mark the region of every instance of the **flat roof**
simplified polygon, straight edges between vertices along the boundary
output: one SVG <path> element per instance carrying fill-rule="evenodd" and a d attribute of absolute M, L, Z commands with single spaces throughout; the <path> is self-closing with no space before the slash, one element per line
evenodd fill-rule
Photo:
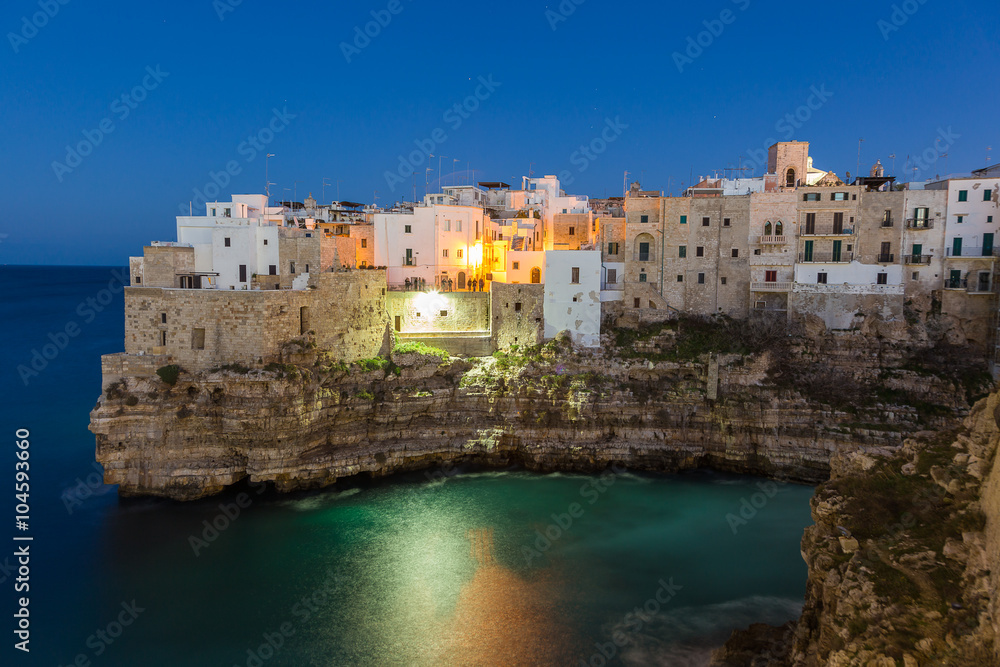
<path fill-rule="evenodd" d="M 484 187 L 488 189 L 509 189 L 510 185 L 506 183 L 502 182 L 478 182 L 478 186 Z"/>

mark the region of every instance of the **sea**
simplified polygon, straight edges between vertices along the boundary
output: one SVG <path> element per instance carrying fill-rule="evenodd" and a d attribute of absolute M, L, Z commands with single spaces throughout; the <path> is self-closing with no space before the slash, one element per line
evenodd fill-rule
<path fill-rule="evenodd" d="M 808 574 L 799 549 L 813 488 L 707 471 L 665 476 L 612 468 L 600 475 L 538 474 L 522 470 L 446 469 L 368 480 L 348 480 L 322 492 L 281 494 L 263 485 L 245 483 L 220 496 L 196 502 L 119 498 L 116 487 L 103 485 L 88 422 L 101 388 L 100 356 L 124 350 L 123 284 L 128 278 L 125 267 L 30 267 L 0 266 L 4 452 L 0 460 L 0 566 L 2 665 L 270 666 L 399 665 L 702 665 L 733 631 L 757 622 L 783 624 L 800 614 Z M 27 497 L 17 497 L 18 443 L 28 441 Z"/>

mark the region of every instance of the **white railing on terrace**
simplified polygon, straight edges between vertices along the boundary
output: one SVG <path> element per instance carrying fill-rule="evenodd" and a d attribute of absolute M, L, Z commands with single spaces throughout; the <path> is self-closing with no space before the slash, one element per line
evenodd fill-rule
<path fill-rule="evenodd" d="M 792 286 L 792 282 L 751 282 L 751 291 L 758 292 L 786 292 L 791 291 Z"/>
<path fill-rule="evenodd" d="M 766 245 L 773 245 L 788 244 L 788 237 L 784 236 L 778 236 L 770 235 L 768 236 L 760 236 L 759 240 L 759 244 Z"/>

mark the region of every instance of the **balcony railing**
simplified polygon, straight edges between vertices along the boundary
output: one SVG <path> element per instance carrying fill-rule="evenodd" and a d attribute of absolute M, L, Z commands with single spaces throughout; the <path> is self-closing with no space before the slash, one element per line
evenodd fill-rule
<path fill-rule="evenodd" d="M 934 220 L 930 219 L 916 218 L 910 218 L 906 220 L 906 227 L 909 229 L 934 229 Z"/>
<path fill-rule="evenodd" d="M 981 283 L 976 279 L 957 279 L 946 278 L 944 282 L 944 288 L 954 290 L 964 290 L 970 294 L 989 294 L 993 292 L 991 286 L 987 283 Z"/>
<path fill-rule="evenodd" d="M 790 292 L 792 287 L 792 282 L 751 282 L 751 292 Z"/>
<path fill-rule="evenodd" d="M 929 265 L 932 259 L 932 255 L 926 254 L 922 254 L 920 255 L 908 255 L 904 256 L 904 262 L 908 265 Z"/>
<path fill-rule="evenodd" d="M 891 263 L 895 263 L 895 258 L 894 254 L 880 254 L 877 259 L 877 262 L 882 264 Z"/>
<path fill-rule="evenodd" d="M 887 219 L 883 219 L 881 223 L 881 227 L 886 228 L 895 226 L 894 225 L 894 221 L 891 217 Z"/>
<path fill-rule="evenodd" d="M 854 253 L 850 252 L 842 252 L 838 254 L 829 252 L 825 253 L 815 252 L 808 256 L 806 253 L 800 253 L 798 261 L 801 263 L 851 263 L 854 259 Z"/>
<path fill-rule="evenodd" d="M 624 284 L 619 282 L 610 283 L 608 282 L 602 282 L 602 291 L 624 291 Z"/>
<path fill-rule="evenodd" d="M 823 229 L 813 229 L 811 230 L 807 229 L 799 235 L 802 236 L 848 236 L 853 235 L 853 229 L 849 228 L 845 228 L 838 231 L 833 228 L 825 228 Z"/>
<path fill-rule="evenodd" d="M 779 236 L 769 235 L 771 236 L 759 236 L 759 244 L 764 245 L 783 245 L 788 243 L 788 237 L 783 235 Z"/>
<path fill-rule="evenodd" d="M 946 257 L 963 258 L 986 258 L 995 256 L 1000 252 L 1000 248 L 983 248 L 962 248 L 956 253 L 954 248 L 946 248 Z"/>

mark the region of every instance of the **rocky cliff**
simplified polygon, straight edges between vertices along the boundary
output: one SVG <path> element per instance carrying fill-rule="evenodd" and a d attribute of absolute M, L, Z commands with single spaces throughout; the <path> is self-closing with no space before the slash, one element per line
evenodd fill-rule
<path fill-rule="evenodd" d="M 831 480 L 819 486 L 812 502 L 814 525 L 807 528 L 801 547 L 810 571 L 802 619 L 781 629 L 758 625 L 737 633 L 715 657 L 716 667 L 770 665 L 803 667 L 863 665 L 876 667 L 917 666 L 994 667 L 1000 664 L 1000 595 L 1000 466 L 996 456 L 1000 432 L 1000 395 L 994 394 L 976 404 L 960 428 L 926 437 L 907 438 L 898 451 L 878 449 L 834 454 L 831 461 Z"/>

